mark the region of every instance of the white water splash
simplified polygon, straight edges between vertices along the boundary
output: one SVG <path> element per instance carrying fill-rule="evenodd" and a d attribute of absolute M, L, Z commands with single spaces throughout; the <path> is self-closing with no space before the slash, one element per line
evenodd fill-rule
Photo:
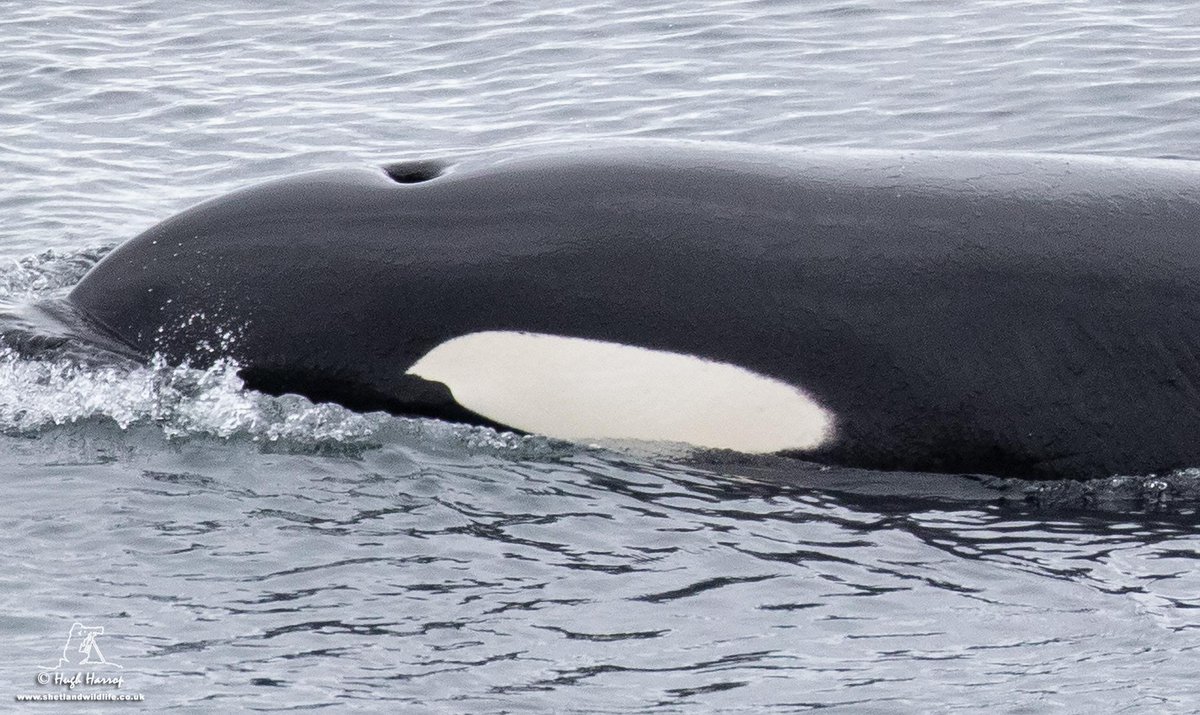
<path fill-rule="evenodd" d="M 24 433 L 95 418 L 109 418 L 123 429 L 146 423 L 158 424 L 166 436 L 174 438 L 202 434 L 225 438 L 243 436 L 258 440 L 294 439 L 347 441 L 360 440 L 375 432 L 378 420 L 331 405 L 315 405 L 299 398 L 276 398 L 245 390 L 234 363 L 225 359 L 206 369 L 168 365 L 158 357 L 148 367 L 87 367 L 65 362 L 22 358 L 9 349 L 0 350 L 0 431 Z"/>
<path fill-rule="evenodd" d="M 95 248 L 65 251 L 51 250 L 9 261 L 6 265 L 0 265 L 0 298 L 11 300 L 28 299 L 42 297 L 75 285 L 112 247 Z"/>
<path fill-rule="evenodd" d="M 385 442 L 412 441 L 427 447 L 438 445 L 492 453 L 531 455 L 557 451 L 556 444 L 544 438 L 496 431 L 489 428 L 447 423 L 436 420 L 402 418 L 380 412 L 361 414 L 330 403 L 315 404 L 298 395 L 272 396 L 246 389 L 237 373 L 239 365 L 225 358 L 206 369 L 169 365 L 159 356 L 146 366 L 85 366 L 61 359 L 29 359 L 7 348 L 0 348 L 0 433 L 32 435 L 58 426 L 109 419 L 123 430 L 154 424 L 171 440 L 210 437 L 286 445 L 301 450 L 336 445 L 363 447 Z"/>

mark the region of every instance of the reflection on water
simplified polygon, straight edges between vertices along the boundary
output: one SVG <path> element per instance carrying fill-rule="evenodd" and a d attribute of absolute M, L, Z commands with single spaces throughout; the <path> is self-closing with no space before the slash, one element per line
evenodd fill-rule
<path fill-rule="evenodd" d="M 923 709 L 954 705 L 1007 707 L 1017 691 L 1069 707 L 1106 705 L 1118 691 L 1134 706 L 1189 693 L 1186 664 L 1199 605 L 1194 510 L 1186 506 L 1154 515 L 1019 506 L 1000 489 L 988 499 L 942 503 L 924 496 L 844 493 L 750 482 L 694 467 L 601 451 L 556 451 L 552 445 L 466 447 L 452 429 L 436 437 L 396 428 L 375 433 L 382 446 L 346 454 L 208 437 L 165 438 L 154 425 L 124 430 L 105 421 L 52 429 L 35 438 L 8 438 L 3 446 L 10 498 L 5 527 L 24 552 L 2 579 L 11 600 L 5 635 L 32 655 L 59 622 L 46 611 L 81 609 L 110 624 L 109 657 L 121 655 L 145 692 L 172 692 L 171 701 L 198 703 L 217 696 L 241 703 L 285 701 L 298 706 L 346 698 L 369 710 L 380 702 L 488 708 L 528 697 L 548 710 L 566 703 L 583 710 L 701 701 L 711 707 L 836 703 Z"/>

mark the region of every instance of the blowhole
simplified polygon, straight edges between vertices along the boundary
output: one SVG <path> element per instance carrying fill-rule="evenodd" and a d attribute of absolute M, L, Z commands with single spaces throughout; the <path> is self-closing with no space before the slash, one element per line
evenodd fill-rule
<path fill-rule="evenodd" d="M 413 184 L 428 181 L 441 176 L 447 167 L 446 163 L 436 160 L 417 160 L 390 164 L 382 167 L 389 178 L 398 183 L 405 184 Z"/>

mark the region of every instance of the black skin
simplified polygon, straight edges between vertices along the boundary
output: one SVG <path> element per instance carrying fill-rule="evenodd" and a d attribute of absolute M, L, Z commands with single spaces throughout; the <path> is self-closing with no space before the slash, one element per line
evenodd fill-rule
<path fill-rule="evenodd" d="M 497 160 L 402 163 L 384 169 L 321 172 L 280 180 L 209 201 L 169 219 L 113 251 L 84 278 L 68 299 L 106 333 L 139 353 L 202 365 L 224 354 L 239 360 L 246 385 L 273 393 L 293 392 L 354 407 L 486 423 L 456 404 L 446 387 L 403 374 L 425 352 L 452 337 L 480 330 L 519 330 L 597 339 L 690 354 L 737 365 L 802 387 L 835 415 L 837 438 L 806 459 L 860 467 L 1056 478 L 1089 478 L 1200 466 L 1200 240 L 1200 168 L 1188 162 L 964 153 L 817 152 L 651 143 L 543 152 Z"/>

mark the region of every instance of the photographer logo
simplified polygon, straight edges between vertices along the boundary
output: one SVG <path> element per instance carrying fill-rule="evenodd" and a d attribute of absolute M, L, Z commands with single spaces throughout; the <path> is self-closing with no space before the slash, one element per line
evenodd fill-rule
<path fill-rule="evenodd" d="M 35 683 L 45 689 L 40 692 L 18 694 L 14 697 L 18 701 L 144 701 L 142 694 L 132 694 L 121 691 L 125 684 L 124 675 L 119 672 L 124 667 L 107 659 L 102 651 L 98 640 L 105 632 L 104 626 L 88 626 L 75 621 L 68 631 L 65 643 L 55 663 L 38 666 L 39 670 L 34 677 Z"/>

